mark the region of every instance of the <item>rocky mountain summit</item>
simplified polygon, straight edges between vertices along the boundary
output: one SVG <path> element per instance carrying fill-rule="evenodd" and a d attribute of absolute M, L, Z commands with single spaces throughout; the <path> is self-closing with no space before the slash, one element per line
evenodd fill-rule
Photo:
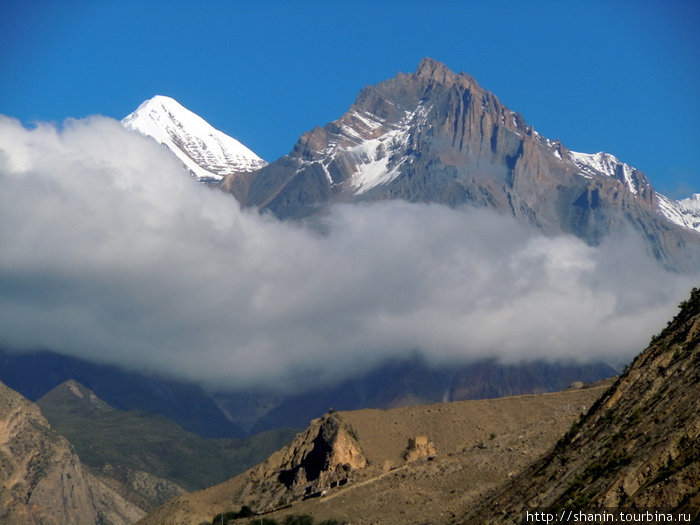
<path fill-rule="evenodd" d="M 144 514 L 143 510 L 128 501 L 106 483 L 90 473 L 81 463 L 72 446 L 61 436 L 51 429 L 38 407 L 0 382 L 0 522 L 9 525 L 37 524 L 42 525 L 80 525 L 94 523 L 110 523 L 115 525 L 132 523 Z"/>
<path fill-rule="evenodd" d="M 471 205 L 490 208 L 506 213 L 549 234 L 571 233 L 594 245 L 610 234 L 633 228 L 648 241 L 649 251 L 664 264 L 675 269 L 693 269 L 700 261 L 700 235 L 692 208 L 655 193 L 646 175 L 607 153 L 586 154 L 571 151 L 557 140 L 551 140 L 536 132 L 520 114 L 510 110 L 466 73 L 456 74 L 435 60 L 425 58 L 413 74 L 403 74 L 362 90 L 350 110 L 337 120 L 303 134 L 289 154 L 254 173 L 247 192 L 236 194 L 245 204 L 267 210 L 282 218 L 303 218 L 317 213 L 331 203 L 401 198 L 413 202 L 436 202 L 452 206 Z"/>
<path fill-rule="evenodd" d="M 186 430 L 207 438 L 242 436 L 242 431 L 230 423 L 200 386 L 189 383 L 176 381 L 122 368 L 47 351 L 15 353 L 0 348 L 0 381 L 30 400 L 35 402 L 55 388 L 71 380 L 76 381 L 91 391 L 100 399 L 115 409 L 127 411 L 132 410 L 161 414 Z M 74 401 L 79 398 L 66 396 Z"/>
<path fill-rule="evenodd" d="M 140 508 L 147 511 L 170 499 L 186 492 L 185 488 L 170 480 L 156 475 L 163 473 L 158 452 L 151 453 L 146 461 L 138 462 L 139 456 L 146 456 L 141 449 L 147 449 L 147 444 L 158 440 L 158 429 L 174 424 L 162 417 L 149 426 L 147 416 L 142 416 L 142 425 L 134 424 L 138 414 L 116 411 L 92 391 L 74 380 L 69 380 L 42 396 L 36 403 L 53 428 L 69 439 L 72 445 L 79 453 L 84 464 L 115 488 L 126 498 Z M 106 451 L 112 452 L 107 461 L 103 461 Z M 102 429 L 113 428 L 111 437 Z M 173 439 L 169 444 L 174 449 L 177 442 Z"/>
<path fill-rule="evenodd" d="M 527 469 L 511 483 L 464 516 L 462 523 L 520 523 L 522 509 L 526 507 L 589 508 L 614 507 L 663 508 L 694 512 L 696 520 L 700 501 L 700 322 L 700 290 L 694 289 L 689 299 L 682 304 L 680 312 L 664 331 L 653 339 L 651 345 L 635 359 L 628 369 L 579 422 L 575 423 L 550 453 Z"/>

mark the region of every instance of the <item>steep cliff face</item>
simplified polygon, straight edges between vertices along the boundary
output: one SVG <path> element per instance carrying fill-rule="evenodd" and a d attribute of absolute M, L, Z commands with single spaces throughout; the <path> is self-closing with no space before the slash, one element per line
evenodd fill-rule
<path fill-rule="evenodd" d="M 39 408 L 0 382 L 0 476 L 2 483 L 0 490 L 0 522 L 7 524 L 78 525 L 96 523 L 129 524 L 140 518 L 144 513 L 85 470 L 70 444 L 61 436 L 55 433 L 41 414 Z"/>
<path fill-rule="evenodd" d="M 605 153 L 585 154 L 570 151 L 559 142 L 547 139 L 527 125 L 523 117 L 501 104 L 497 97 L 481 88 L 470 75 L 454 73 L 438 61 L 424 59 L 414 74 L 401 74 L 377 85 L 365 88 L 345 115 L 322 128 L 313 129 L 302 136 L 290 154 L 254 173 L 244 203 L 270 211 L 280 218 L 302 218 L 316 213 L 330 203 L 399 198 L 414 202 L 436 202 L 458 207 L 465 204 L 486 207 L 510 214 L 548 234 L 571 233 L 594 245 L 611 233 L 633 228 L 647 240 L 650 252 L 667 266 L 685 270 L 700 262 L 700 235 L 691 227 L 670 220 L 664 210 L 672 206 L 667 199 L 662 202 L 643 173 Z"/>
<path fill-rule="evenodd" d="M 574 426 L 549 454 L 524 472 L 512 483 L 465 516 L 463 523 L 520 523 L 522 507 L 567 507 L 571 508 L 630 507 L 649 507 L 697 510 L 700 505 L 700 334 L 700 290 L 696 289 L 683 305 L 680 313 L 603 396 L 583 419 Z"/>

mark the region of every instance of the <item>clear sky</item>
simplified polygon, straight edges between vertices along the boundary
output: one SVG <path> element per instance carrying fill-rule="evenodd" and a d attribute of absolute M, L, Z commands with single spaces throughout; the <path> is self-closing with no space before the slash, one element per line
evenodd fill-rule
<path fill-rule="evenodd" d="M 218 128 L 240 140 L 270 162 L 290 151 L 301 132 L 339 117 L 353 102 L 360 88 L 415 69 L 422 56 L 430 56 L 456 71 L 466 71 L 545 136 L 559 139 L 572 150 L 588 152 L 606 150 L 647 173 L 656 188 L 676 199 L 700 190 L 700 31 L 700 3 L 696 1 L 643 1 L 475 2 L 361 1 L 114 1 L 0 0 L 0 113 L 18 118 L 25 123 L 101 114 L 120 119 L 156 93 L 171 96 Z"/>

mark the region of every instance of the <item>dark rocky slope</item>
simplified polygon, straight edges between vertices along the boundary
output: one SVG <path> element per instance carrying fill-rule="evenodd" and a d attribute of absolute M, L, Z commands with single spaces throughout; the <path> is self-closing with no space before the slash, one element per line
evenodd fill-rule
<path fill-rule="evenodd" d="M 463 365 L 434 367 L 419 356 L 409 358 L 392 360 L 364 374 L 352 377 L 337 384 L 320 386 L 301 392 L 293 392 L 283 396 L 270 393 L 265 413 L 255 413 L 254 409 L 258 406 L 247 393 L 223 393 L 216 396 L 219 406 L 225 407 L 239 425 L 249 422 L 249 433 L 254 434 L 282 427 L 301 428 L 311 419 L 318 417 L 331 407 L 337 410 L 355 410 L 365 408 L 387 409 L 418 404 L 491 398 L 560 391 L 576 382 L 591 383 L 617 375 L 618 370 L 605 363 L 580 364 L 572 363 L 550 363 L 541 361 L 512 364 L 502 364 L 488 359 Z M 266 398 L 262 393 L 251 397 Z M 250 420 L 244 420 L 249 413 Z"/>

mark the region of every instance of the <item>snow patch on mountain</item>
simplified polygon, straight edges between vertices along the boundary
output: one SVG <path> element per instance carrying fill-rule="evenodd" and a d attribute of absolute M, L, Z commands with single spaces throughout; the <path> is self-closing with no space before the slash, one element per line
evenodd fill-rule
<path fill-rule="evenodd" d="M 367 129 L 374 130 L 380 128 L 387 121 L 367 111 L 352 111 L 350 115 L 350 119 L 361 122 Z"/>
<path fill-rule="evenodd" d="M 644 177 L 636 168 L 620 161 L 613 155 L 603 152 L 592 154 L 564 150 L 558 140 L 551 140 L 533 129 L 532 131 L 541 145 L 560 160 L 571 162 L 580 170 L 579 175 L 587 179 L 602 176 L 615 178 L 624 184 L 629 191 L 637 197 L 644 189 L 651 189 Z M 700 232 L 700 193 L 695 194 L 688 198 L 676 201 L 654 191 L 657 198 L 657 210 L 659 214 L 669 221 L 681 227 Z M 561 151 L 566 152 L 562 158 Z"/>
<path fill-rule="evenodd" d="M 136 110 L 121 121 L 123 126 L 152 138 L 172 151 L 191 173 L 201 182 L 212 182 L 221 181 L 228 174 L 253 171 L 264 167 L 267 163 L 252 151 L 235 139 L 217 130 L 199 116 L 185 108 L 172 98 L 159 95 L 142 103 Z"/>
<path fill-rule="evenodd" d="M 403 119 L 384 134 L 376 138 L 366 140 L 349 149 L 357 162 L 357 171 L 353 177 L 352 183 L 356 194 L 364 193 L 379 185 L 388 183 L 395 179 L 400 173 L 400 168 L 406 161 L 410 162 L 410 157 L 404 154 L 396 156 L 397 152 L 404 153 L 410 141 L 410 137 L 413 129 L 426 124 L 428 109 L 420 104 L 414 111 L 406 111 Z"/>
<path fill-rule="evenodd" d="M 356 146 L 350 150 L 356 157 L 359 162 L 357 166 L 357 171 L 352 181 L 356 188 L 355 193 L 363 193 L 376 186 L 390 182 L 399 174 L 399 167 L 408 159 L 404 157 L 398 164 L 389 169 L 391 156 L 387 151 L 387 145 L 391 151 L 406 141 L 403 130 L 393 130 L 379 138 L 366 141 Z"/>
<path fill-rule="evenodd" d="M 413 132 L 426 124 L 429 109 L 420 104 L 412 111 L 404 111 L 403 117 L 397 122 L 391 122 L 363 109 L 353 109 L 333 123 L 332 132 L 328 135 L 327 143 L 323 149 L 314 152 L 315 160 L 298 159 L 297 175 L 312 165 L 317 165 L 321 167 L 330 185 L 347 184 L 355 194 L 362 194 L 380 185 L 389 183 L 398 176 L 402 165 L 412 162 L 413 158 L 407 152 Z M 331 173 L 331 166 L 334 162 L 350 167 L 349 179 L 337 180 Z"/>
<path fill-rule="evenodd" d="M 667 219 L 676 224 L 700 233 L 700 193 L 697 193 L 688 198 L 677 201 L 674 201 L 663 195 L 657 193 L 658 201 L 658 212 Z"/>
<path fill-rule="evenodd" d="M 591 154 L 569 151 L 570 158 L 577 167 L 589 175 L 601 174 L 609 177 L 616 178 L 625 184 L 630 191 L 634 194 L 638 194 L 639 189 L 633 175 L 635 169 L 627 164 L 620 161 L 614 156 L 608 153 L 602 152 Z"/>
<path fill-rule="evenodd" d="M 636 169 L 620 161 L 614 156 L 608 153 L 602 152 L 591 154 L 569 151 L 569 159 L 587 176 L 602 175 L 615 178 L 621 181 L 633 194 L 638 195 L 640 190 L 640 178 L 636 177 Z M 685 228 L 700 232 L 700 194 L 695 194 L 689 198 L 678 201 L 674 201 L 663 195 L 656 192 L 658 200 L 657 210 L 665 218 L 675 224 Z"/>
<path fill-rule="evenodd" d="M 691 197 L 678 201 L 681 206 L 682 207 L 687 210 L 690 211 L 700 212 L 700 193 L 694 193 Z"/>

